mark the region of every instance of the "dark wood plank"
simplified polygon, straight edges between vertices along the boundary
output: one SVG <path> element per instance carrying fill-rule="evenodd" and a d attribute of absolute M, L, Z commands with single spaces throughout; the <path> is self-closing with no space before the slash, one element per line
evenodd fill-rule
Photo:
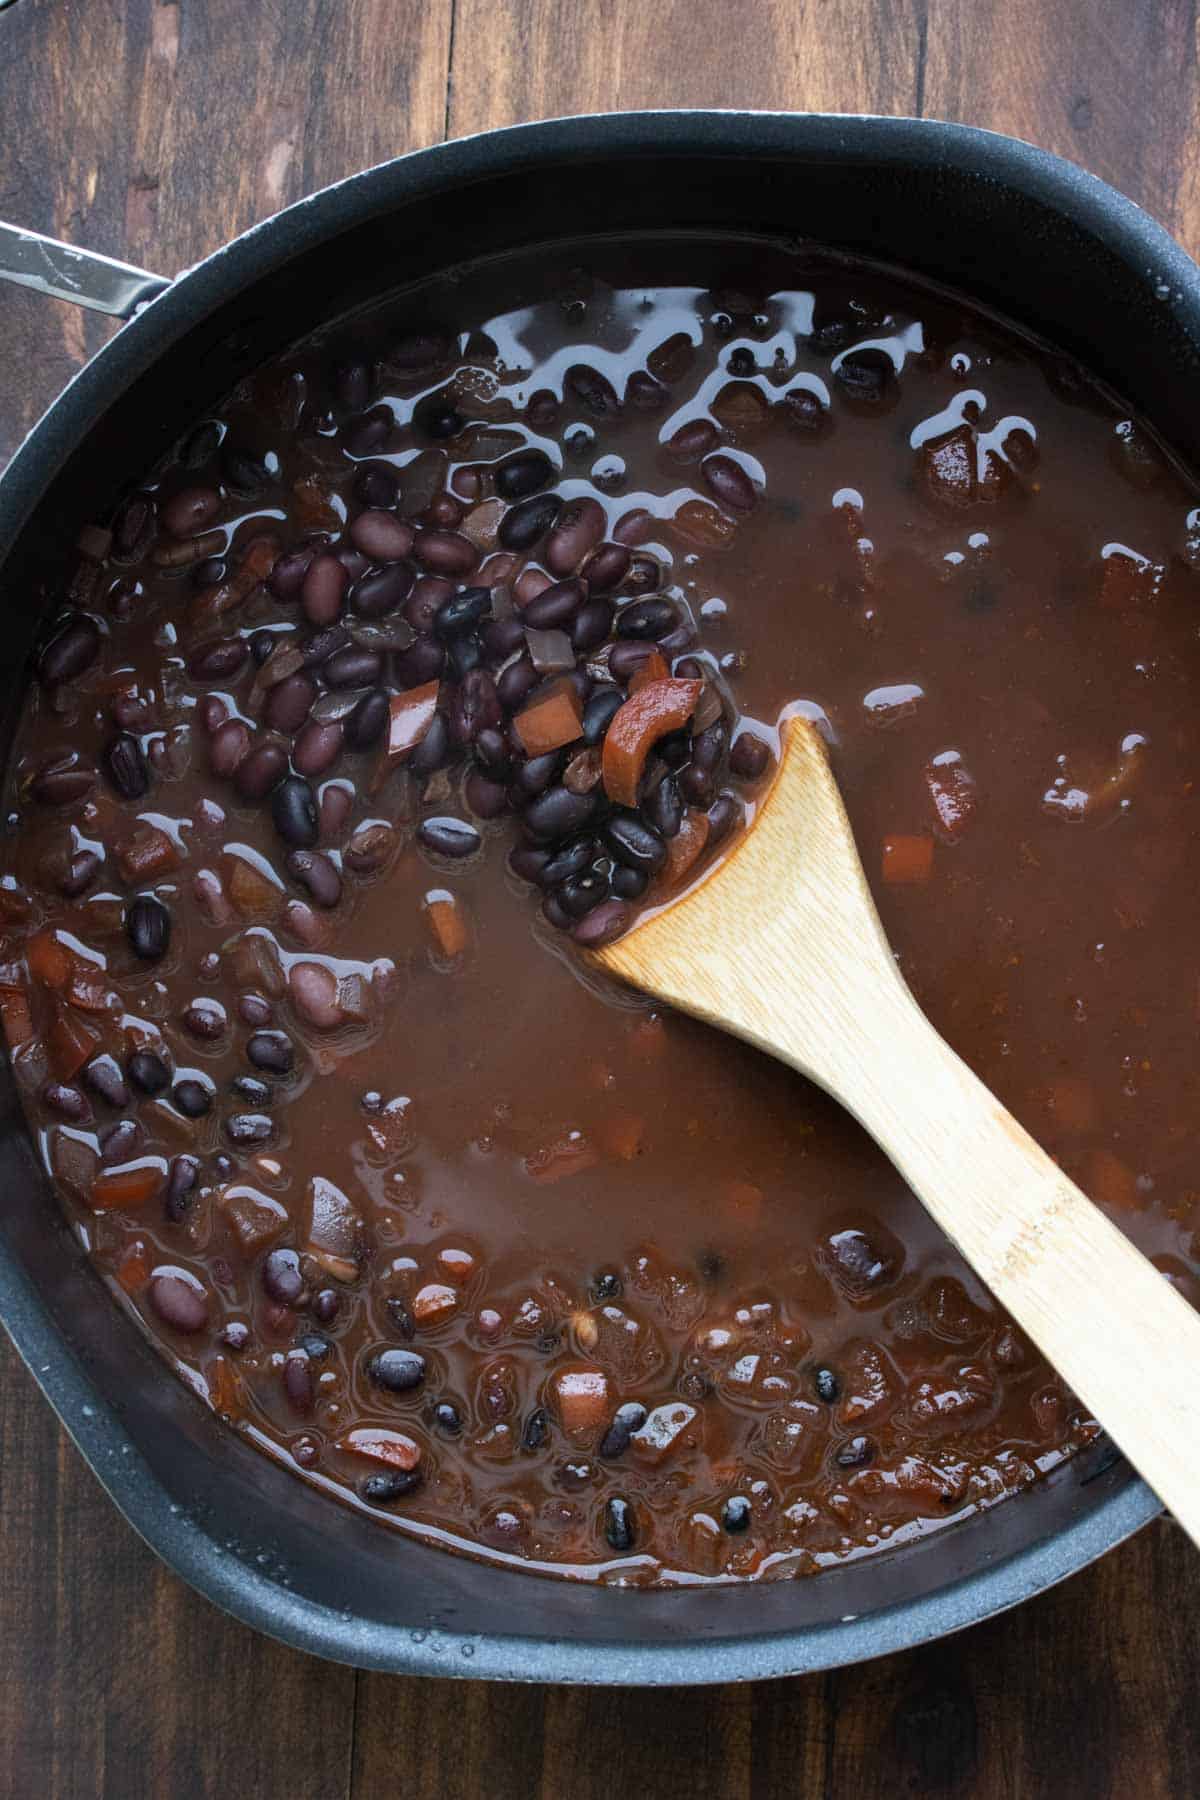
<path fill-rule="evenodd" d="M 896 1796 L 1171 1796 L 1200 1790 L 1193 1732 L 1200 1664 L 1190 1628 L 1200 1596 L 1196 1557 L 1171 1527 L 1155 1527 L 1052 1595 L 949 1643 L 827 1677 L 707 1692 L 613 1693 L 350 1676 L 273 1646 L 224 1619 L 160 1568 L 103 1498 L 6 1345 L 0 1349 L 0 1790 L 0 1795 L 288 1795 L 520 1796 L 711 1795 L 727 1800 Z M 1085 162 L 1158 213 L 1193 250 L 1200 244 L 1200 93 L 1192 0 L 1142 7 L 1002 0 L 762 0 L 751 10 L 714 0 L 606 0 L 602 10 L 576 0 L 303 0 L 248 11 L 234 0 L 131 0 L 106 9 L 86 0 L 23 0 L 0 16 L 0 214 L 171 272 L 295 196 L 401 148 L 517 119 L 620 106 L 745 105 L 931 113 L 1009 129 Z M 5 292 L 0 409 L 0 461 L 107 328 L 72 309 Z M 453 80 L 445 90 L 453 14 Z"/>

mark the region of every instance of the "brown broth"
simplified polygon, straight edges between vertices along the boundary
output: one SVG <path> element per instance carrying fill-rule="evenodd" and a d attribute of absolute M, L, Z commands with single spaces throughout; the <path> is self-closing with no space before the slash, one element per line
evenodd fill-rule
<path fill-rule="evenodd" d="M 562 461 L 554 492 L 600 503 L 607 537 L 632 536 L 697 637 L 666 660 L 701 655 L 730 717 L 774 746 L 780 712 L 799 703 L 826 722 L 835 768 L 888 934 L 918 998 L 955 1048 L 1096 1200 L 1193 1299 L 1200 1156 L 1190 1122 L 1200 973 L 1189 928 L 1200 866 L 1194 810 L 1197 496 L 1140 423 L 1058 357 L 966 303 L 873 269 L 813 258 L 760 292 L 620 285 L 555 270 L 527 306 L 455 316 L 467 329 L 441 362 L 347 376 L 347 355 L 389 358 L 398 327 L 424 324 L 408 300 L 283 359 L 230 398 L 213 439 L 145 481 L 159 524 L 133 547 L 90 541 L 83 605 L 101 631 L 89 666 L 34 689 L 13 751 L 1 998 L 32 1127 L 95 1263 L 197 1392 L 263 1448 L 342 1498 L 369 1504 L 365 1481 L 397 1469 L 347 1448 L 348 1433 L 382 1427 L 417 1447 L 419 1480 L 376 1506 L 380 1519 L 468 1550 L 563 1574 L 639 1582 L 802 1574 L 927 1529 L 1027 1485 L 1097 1429 L 957 1257 L 865 1134 L 822 1094 L 744 1046 L 598 983 L 506 864 L 513 815 L 474 821 L 462 787 L 471 752 L 420 781 L 399 767 L 369 793 L 378 753 L 342 754 L 313 785 L 351 793 L 347 818 L 320 838 L 340 872 L 340 897 L 323 910 L 293 875 L 266 797 L 248 804 L 210 768 L 209 694 L 263 737 L 252 658 L 226 680 L 193 681 L 185 660 L 211 634 L 305 636 L 304 613 L 257 585 L 214 627 L 211 600 L 265 533 L 284 554 L 319 533 L 343 545 L 361 461 L 399 471 L 399 515 L 424 523 L 422 473 L 482 504 L 523 438 Z M 213 1098 L 202 1118 L 143 1093 L 114 1108 L 71 1071 L 72 1100 L 45 1094 L 53 1020 L 80 1023 L 119 1065 L 148 1047 Z M 39 804 L 30 783 L 60 753 L 102 766 L 115 707 L 151 761 L 147 792 L 122 798 L 104 775 L 71 804 Z M 667 448 L 682 426 L 701 420 L 754 485 L 752 510 L 718 504 L 700 461 Z M 227 566 L 163 568 L 172 497 L 199 487 L 217 498 L 192 510 Z M 128 1167 L 141 1201 L 95 1210 L 101 1136 L 123 1117 L 140 1123 Z M 153 888 L 171 913 L 170 946 L 160 961 L 139 960 L 128 944 L 130 898 Z M 294 1069 L 280 1076 L 247 1062 L 247 993 L 294 1046 Z M 139 825 L 165 832 L 178 854 L 145 880 L 112 853 Z M 445 816 L 475 824 L 481 846 L 461 861 L 422 846 L 417 826 Z M 370 819 L 394 832 L 382 867 L 357 873 L 338 854 Z M 420 1382 L 392 1392 L 368 1372 L 385 1349 L 425 1358 Z M 357 463 L 343 447 L 365 403 L 398 421 Z M 297 1250 L 295 1306 L 263 1290 L 266 1257 Z M 92 848 L 105 863 L 78 897 L 60 892 L 66 860 Z M 230 1223 L 244 1188 L 274 1232 L 246 1245 Z M 167 1216 L 166 1171 L 181 1154 L 197 1159 L 195 1187 Z M 229 447 L 265 460 L 259 494 L 236 493 Z M 724 789 L 751 810 L 758 787 L 721 765 L 700 817 Z M 214 1037 L 197 1036 L 182 1015 L 205 1000 L 226 1008 Z M 449 898 L 465 943 L 449 956 L 430 928 Z M 314 1179 L 340 1191 L 324 1230 L 310 1224 Z M 650 1426 L 607 1440 L 617 1407 L 649 1411 Z M 264 1118 L 264 1141 L 231 1142 L 229 1119 Z M 688 276 L 704 280 L 725 252 L 695 246 Z M 568 379 L 577 366 L 602 371 L 615 397 Z M 231 1091 L 246 1076 L 272 1089 L 261 1104 Z M 618 529 L 637 507 L 652 515 L 639 534 Z M 316 985 L 297 1008 L 295 965 Z M 424 429 L 452 404 L 448 436 Z M 193 885 L 208 870 L 208 917 Z"/>

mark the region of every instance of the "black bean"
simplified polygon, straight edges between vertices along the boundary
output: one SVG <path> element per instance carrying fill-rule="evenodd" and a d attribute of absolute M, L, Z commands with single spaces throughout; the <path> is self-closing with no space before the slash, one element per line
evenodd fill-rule
<path fill-rule="evenodd" d="M 201 681 L 225 680 L 236 674 L 247 660 L 247 648 L 245 640 L 239 637 L 225 637 L 212 640 L 198 647 L 190 656 L 188 662 L 189 673 L 194 680 Z"/>
<path fill-rule="evenodd" d="M 275 635 L 264 628 L 252 633 L 248 641 L 250 653 L 256 667 L 262 667 L 275 648 Z"/>
<path fill-rule="evenodd" d="M 617 613 L 616 632 L 619 639 L 654 640 L 673 628 L 679 619 L 677 609 L 671 601 L 659 595 L 630 603 Z"/>
<path fill-rule="evenodd" d="M 601 543 L 589 557 L 583 566 L 581 573 L 593 594 L 608 593 L 619 586 L 630 572 L 632 557 L 630 550 L 623 545 L 612 543 Z"/>
<path fill-rule="evenodd" d="M 599 1456 L 608 1459 L 615 1459 L 624 1453 L 634 1432 L 641 1428 L 647 1416 L 645 1407 L 636 1402 L 629 1402 L 618 1407 L 608 1428 L 599 1445 Z"/>
<path fill-rule="evenodd" d="M 619 1275 L 613 1270 L 603 1270 L 597 1274 L 591 1285 L 591 1293 L 596 1302 L 606 1302 L 620 1297 L 623 1291 L 623 1286 Z"/>
<path fill-rule="evenodd" d="M 294 1062 L 294 1048 L 289 1038 L 281 1031 L 255 1031 L 247 1041 L 246 1054 L 253 1067 L 277 1074 L 287 1074 L 292 1069 Z"/>
<path fill-rule="evenodd" d="M 91 1109 L 86 1098 L 78 1088 L 65 1083 L 49 1082 L 42 1088 L 41 1097 L 43 1103 L 60 1117 L 77 1125 L 91 1118 Z"/>
<path fill-rule="evenodd" d="M 751 1502 L 743 1495 L 733 1495 L 726 1501 L 722 1513 L 722 1526 L 727 1533 L 740 1534 L 747 1530 L 751 1521 Z"/>
<path fill-rule="evenodd" d="M 511 508 L 501 520 L 498 531 L 499 542 L 504 549 L 522 552 L 530 550 L 553 526 L 562 508 L 562 500 L 554 494 L 539 494 L 524 500 Z"/>
<path fill-rule="evenodd" d="M 576 942 L 585 948 L 596 949 L 614 940 L 627 929 L 631 917 L 628 905 L 619 899 L 611 899 L 595 909 L 573 927 L 572 935 Z"/>
<path fill-rule="evenodd" d="M 269 484 L 270 476 L 265 463 L 248 452 L 233 445 L 226 441 L 221 447 L 221 467 L 225 485 L 235 493 L 248 496 L 261 492 Z"/>
<path fill-rule="evenodd" d="M 446 1436 L 459 1436 L 463 1428 L 463 1421 L 458 1409 L 451 1402 L 441 1401 L 435 1406 L 433 1416 L 435 1424 Z"/>
<path fill-rule="evenodd" d="M 609 602 L 600 598 L 594 598 L 585 603 L 576 614 L 571 627 L 571 643 L 576 652 L 582 653 L 595 649 L 607 639 L 612 628 L 613 608 Z"/>
<path fill-rule="evenodd" d="M 322 665 L 321 673 L 329 688 L 359 688 L 372 685 L 378 681 L 382 672 L 382 657 L 376 652 L 354 644 L 338 651 Z"/>
<path fill-rule="evenodd" d="M 582 363 L 568 369 L 565 379 L 565 388 L 570 393 L 596 417 L 611 417 L 620 411 L 620 404 L 613 386 L 600 371 Z"/>
<path fill-rule="evenodd" d="M 338 623 L 309 635 L 300 645 L 304 667 L 309 668 L 317 667 L 352 641 L 347 628 L 342 624 Z"/>
<path fill-rule="evenodd" d="M 269 728 L 289 736 L 298 731 L 308 717 L 317 696 L 316 683 L 310 675 L 299 671 L 270 687 L 264 707 L 264 721 Z"/>
<path fill-rule="evenodd" d="M 632 1509 L 629 1502 L 622 1497 L 612 1496 L 606 1502 L 604 1512 L 604 1534 L 612 1549 L 619 1553 L 627 1552 L 633 1548 L 636 1536 Z"/>
<path fill-rule="evenodd" d="M 128 1117 L 118 1121 L 99 1135 L 101 1162 L 107 1166 L 129 1161 L 139 1153 L 143 1145 L 145 1134 L 140 1124 L 134 1118 Z"/>
<path fill-rule="evenodd" d="M 723 720 L 717 720 L 698 733 L 692 740 L 691 765 L 707 772 L 714 771 L 724 755 L 728 744 L 728 729 Z"/>
<path fill-rule="evenodd" d="M 896 373 L 891 357 L 881 349 L 865 347 L 847 352 L 833 372 L 834 379 L 844 394 L 865 406 L 872 407 L 879 404 L 894 384 Z"/>
<path fill-rule="evenodd" d="M 471 540 L 454 530 L 438 529 L 423 529 L 416 534 L 412 555 L 421 566 L 436 574 L 456 578 L 464 576 L 475 568 L 479 560 L 479 552 Z"/>
<path fill-rule="evenodd" d="M 709 808 L 707 815 L 709 826 L 707 846 L 711 847 L 724 838 L 744 817 L 744 809 L 740 800 L 732 793 L 722 793 Z"/>
<path fill-rule="evenodd" d="M 118 1063 L 110 1054 L 103 1053 L 92 1058 L 83 1068 L 82 1075 L 88 1087 L 114 1108 L 120 1109 L 130 1105 L 130 1093 Z"/>
<path fill-rule="evenodd" d="M 320 1334 L 313 1332 L 306 1332 L 301 1335 L 297 1347 L 302 1350 L 312 1361 L 324 1361 L 329 1357 L 332 1347 L 330 1341 Z"/>
<path fill-rule="evenodd" d="M 270 1003 L 260 995 L 253 993 L 247 993 L 239 997 L 237 1008 L 239 1016 L 243 1022 L 257 1028 L 269 1023 L 272 1017 L 272 1009 Z"/>
<path fill-rule="evenodd" d="M 173 1088 L 171 1097 L 176 1109 L 186 1117 L 193 1119 L 204 1117 L 211 1109 L 213 1102 L 213 1094 L 209 1087 L 197 1079 L 186 1079 L 177 1082 Z"/>
<path fill-rule="evenodd" d="M 718 502 L 730 512 L 750 512 L 757 503 L 757 491 L 747 472 L 730 456 L 719 453 L 705 458 L 701 465 L 701 473 L 710 491 Z"/>
<path fill-rule="evenodd" d="M 675 777 L 668 773 L 648 793 L 642 803 L 643 814 L 663 839 L 675 836 L 681 827 L 684 809 Z"/>
<path fill-rule="evenodd" d="M 500 662 L 522 648 L 525 642 L 523 621 L 518 615 L 509 618 L 488 620 L 480 631 L 480 641 L 486 657 L 490 662 Z"/>
<path fill-rule="evenodd" d="M 96 852 L 90 849 L 76 852 L 70 859 L 63 874 L 57 880 L 58 891 L 64 898 L 73 899 L 80 897 L 94 882 L 101 868 L 101 860 Z"/>
<path fill-rule="evenodd" d="M 95 783 L 95 771 L 82 762 L 75 751 L 53 758 L 41 768 L 31 784 L 31 796 L 41 804 L 54 807 L 73 805 L 87 797 Z"/>
<path fill-rule="evenodd" d="M 383 688 L 373 688 L 361 697 L 344 722 L 344 738 L 348 749 L 359 751 L 371 748 L 382 736 L 389 719 L 389 696 Z"/>
<path fill-rule="evenodd" d="M 818 1398 L 826 1404 L 834 1404 L 840 1396 L 840 1384 L 834 1370 L 827 1366 L 820 1366 L 814 1372 L 814 1387 Z"/>
<path fill-rule="evenodd" d="M 204 1041 L 213 1041 L 221 1037 L 227 1026 L 227 1015 L 224 1006 L 212 998 L 202 998 L 192 1002 L 182 1013 L 182 1023 L 189 1034 Z"/>
<path fill-rule="evenodd" d="M 326 552 L 315 556 L 304 577 L 301 592 L 301 602 L 306 617 L 314 627 L 328 627 L 338 619 L 349 583 L 347 571 L 334 554 Z"/>
<path fill-rule="evenodd" d="M 344 736 L 343 723 L 337 719 L 318 720 L 313 717 L 302 729 L 294 741 L 292 749 L 292 761 L 298 775 L 315 778 L 323 774 L 334 764 L 341 752 Z"/>
<path fill-rule="evenodd" d="M 160 507 L 160 519 L 165 529 L 174 537 L 180 540 L 190 538 L 207 529 L 215 520 L 220 510 L 220 495 L 216 489 L 206 486 L 191 486 L 177 492 Z"/>
<path fill-rule="evenodd" d="M 665 863 L 667 852 L 665 843 L 659 833 L 636 812 L 625 809 L 617 809 L 606 819 L 600 829 L 602 841 L 616 859 L 624 865 L 651 874 L 656 873 Z"/>
<path fill-rule="evenodd" d="M 190 1335 L 199 1332 L 208 1321 L 208 1297 L 203 1288 L 179 1275 L 162 1272 L 152 1276 L 149 1287 L 150 1302 L 155 1311 L 166 1325 L 179 1333 Z"/>
<path fill-rule="evenodd" d="M 500 818 L 509 808 L 508 791 L 503 782 L 491 780 L 477 769 L 472 769 L 467 775 L 464 785 L 464 797 L 469 808 L 475 816 L 486 819 Z"/>
<path fill-rule="evenodd" d="M 165 1061 L 155 1053 L 143 1050 L 132 1054 L 126 1066 L 126 1073 L 133 1086 L 146 1095 L 156 1095 L 168 1086 L 171 1078 L 169 1069 Z"/>
<path fill-rule="evenodd" d="M 374 564 L 389 564 L 398 562 L 406 557 L 412 545 L 414 533 L 412 527 L 385 510 L 369 509 L 357 517 L 350 526 L 349 535 L 354 547 Z"/>
<path fill-rule="evenodd" d="M 586 585 L 576 577 L 552 583 L 527 604 L 520 615 L 524 624 L 539 630 L 563 627 L 568 623 L 587 597 Z"/>
<path fill-rule="evenodd" d="M 535 448 L 528 448 L 515 453 L 496 466 L 492 475 L 497 495 L 510 502 L 522 500 L 548 485 L 554 478 L 554 468 L 546 454 Z"/>
<path fill-rule="evenodd" d="M 170 943 L 171 929 L 171 917 L 165 905 L 152 894 L 138 895 L 126 910 L 125 919 L 126 932 L 135 955 L 143 961 L 158 961 L 166 952 Z"/>
<path fill-rule="evenodd" d="M 477 735 L 474 746 L 475 756 L 480 765 L 494 778 L 500 779 L 510 773 L 512 758 L 510 748 L 502 730 L 496 727 L 484 727 Z"/>
<path fill-rule="evenodd" d="M 285 842 L 297 848 L 310 848 L 316 845 L 319 835 L 319 822 L 315 798 L 309 782 L 300 776 L 288 776 L 276 786 L 271 798 L 271 812 L 276 831 Z"/>
<path fill-rule="evenodd" d="M 281 1304 L 294 1307 L 304 1293 L 304 1283 L 297 1251 L 289 1248 L 277 1248 L 270 1252 L 264 1262 L 261 1278 L 263 1288 L 270 1298 Z"/>
<path fill-rule="evenodd" d="M 541 882 L 543 873 L 551 857 L 548 851 L 525 846 L 516 846 L 510 851 L 508 859 L 509 867 L 519 879 L 529 882 Z"/>
<path fill-rule="evenodd" d="M 375 455 L 384 449 L 392 433 L 395 420 L 389 406 L 380 405 L 351 419 L 343 430 L 342 441 L 349 454 L 356 459 Z"/>
<path fill-rule="evenodd" d="M 611 648 L 608 659 L 609 673 L 614 680 L 625 683 L 644 666 L 654 653 L 655 647 L 651 641 L 631 640 L 617 641 Z"/>
<path fill-rule="evenodd" d="M 372 1474 L 361 1483 L 359 1491 L 363 1499 L 374 1505 L 387 1505 L 420 1485 L 421 1477 L 419 1470 L 403 1471 L 395 1470 L 384 1473 Z"/>
<path fill-rule="evenodd" d="M 272 1090 L 268 1084 L 254 1077 L 242 1075 L 235 1078 L 231 1083 L 232 1091 L 252 1108 L 261 1109 L 269 1104 L 272 1096 Z"/>
<path fill-rule="evenodd" d="M 365 619 L 378 619 L 402 606 L 413 587 L 414 575 L 407 563 L 395 562 L 383 568 L 364 575 L 353 587 L 349 602 L 351 609 L 357 617 Z"/>
<path fill-rule="evenodd" d="M 224 1129 L 231 1143 L 239 1147 L 269 1141 L 274 1136 L 275 1128 L 273 1120 L 267 1115 L 256 1113 L 242 1113 L 233 1115 L 226 1119 Z"/>
<path fill-rule="evenodd" d="M 144 796 L 149 786 L 149 771 L 138 740 L 129 732 L 120 732 L 106 747 L 103 753 L 103 765 L 114 788 L 123 799 L 130 800 Z"/>
<path fill-rule="evenodd" d="M 648 875 L 642 871 L 619 865 L 613 870 L 611 878 L 611 889 L 613 894 L 623 900 L 633 900 L 641 897 L 646 890 L 649 880 Z"/>
<path fill-rule="evenodd" d="M 404 618 L 419 635 L 429 635 L 433 630 L 435 617 L 442 605 L 454 596 L 455 588 L 451 581 L 433 575 L 422 575 L 416 581 L 404 609 Z"/>
<path fill-rule="evenodd" d="M 869 1464 L 875 1456 L 875 1445 L 869 1437 L 857 1436 L 842 1444 L 835 1456 L 836 1465 L 841 1468 L 858 1468 Z"/>
<path fill-rule="evenodd" d="M 454 676 L 460 680 L 483 664 L 484 659 L 482 647 L 478 635 L 473 632 L 463 632 L 455 635 L 448 643 L 447 654 L 451 670 Z"/>
<path fill-rule="evenodd" d="M 374 1355 L 368 1365 L 368 1375 L 374 1384 L 392 1392 L 405 1392 L 416 1388 L 425 1380 L 426 1362 L 422 1355 L 412 1350 L 395 1348 L 388 1348 Z"/>
<path fill-rule="evenodd" d="M 336 1318 L 341 1306 L 341 1297 L 337 1290 L 328 1287 L 318 1291 L 312 1298 L 312 1313 L 319 1323 L 328 1325 Z"/>
<path fill-rule="evenodd" d="M 276 561 L 267 580 L 267 586 L 278 599 L 287 602 L 296 600 L 299 596 L 308 570 L 316 554 L 315 549 L 310 546 L 297 549 L 280 556 Z"/>
<path fill-rule="evenodd" d="M 70 620 L 58 634 L 42 651 L 38 663 L 38 673 L 43 683 L 52 686 L 75 678 L 91 666 L 99 652 L 101 635 L 96 622 L 86 615 L 78 615 Z"/>
<path fill-rule="evenodd" d="M 493 677 L 486 669 L 478 668 L 468 673 L 460 684 L 451 706 L 449 720 L 451 735 L 458 744 L 465 745 L 472 743 L 483 729 L 493 729 L 499 725 L 503 716 Z"/>
<path fill-rule="evenodd" d="M 429 637 L 419 637 L 412 645 L 394 658 L 393 667 L 398 685 L 404 689 L 420 686 L 438 678 L 443 670 L 446 658 L 445 645 Z"/>
<path fill-rule="evenodd" d="M 433 619 L 433 626 L 439 637 L 448 638 L 459 632 L 470 629 L 484 619 L 491 611 L 491 588 L 477 586 L 465 588 L 444 601 L 438 608 Z"/>
<path fill-rule="evenodd" d="M 426 849 L 443 856 L 458 859 L 471 855 L 480 847 L 481 839 L 478 830 L 467 822 L 450 816 L 437 816 L 423 821 L 417 832 L 418 839 Z"/>
<path fill-rule="evenodd" d="M 602 741 L 613 718 L 624 702 L 625 696 L 616 686 L 605 684 L 595 689 L 583 710 L 583 728 L 582 733 L 585 743 L 590 746 L 598 745 Z"/>
<path fill-rule="evenodd" d="M 730 772 L 741 779 L 752 780 L 760 778 L 766 770 L 771 760 L 771 750 L 763 740 L 748 730 L 743 730 L 735 740 L 730 755 Z"/>
<path fill-rule="evenodd" d="M 560 849 L 542 863 L 540 873 L 533 878 L 546 887 L 553 887 L 570 878 L 579 875 L 596 859 L 598 845 L 592 836 L 583 836 Z"/>
<path fill-rule="evenodd" d="M 297 850 L 287 857 L 287 866 L 291 874 L 307 891 L 316 904 L 325 909 L 332 909 L 339 903 L 342 891 L 342 881 L 337 869 L 331 860 L 320 851 Z"/>
<path fill-rule="evenodd" d="M 521 1436 L 521 1450 L 530 1453 L 535 1452 L 544 1445 L 549 1435 L 549 1419 L 545 1409 L 540 1407 L 533 1410 L 526 1420 Z"/>
<path fill-rule="evenodd" d="M 274 743 L 261 743 L 238 763 L 233 776 L 233 784 L 240 798 L 251 803 L 260 802 L 277 787 L 287 773 L 288 757 L 282 746 Z"/>
<path fill-rule="evenodd" d="M 170 1166 L 164 1197 L 164 1210 L 168 1220 L 177 1223 L 182 1220 L 191 1204 L 199 1173 L 199 1164 L 196 1158 L 187 1154 L 174 1157 Z"/>
<path fill-rule="evenodd" d="M 565 786 L 557 785 L 549 789 L 532 802 L 525 812 L 523 821 L 534 836 L 546 840 L 557 840 L 579 830 L 593 814 L 596 804 L 594 796 L 573 794 Z"/>
<path fill-rule="evenodd" d="M 677 779 L 680 792 L 689 803 L 698 806 L 706 806 L 712 799 L 715 791 L 716 779 L 714 773 L 694 761 L 681 771 Z"/>
<path fill-rule="evenodd" d="M 557 888 L 555 896 L 564 913 L 571 919 L 582 918 L 609 897 L 610 887 L 609 877 L 592 869 L 580 875 L 569 878 Z"/>
<path fill-rule="evenodd" d="M 448 759 L 451 750 L 449 727 L 444 713 L 437 712 L 423 738 L 409 757 L 408 766 L 410 770 L 422 777 L 432 773 L 443 765 Z"/>
<path fill-rule="evenodd" d="M 505 711 L 511 713 L 518 708 L 537 684 L 540 678 L 530 659 L 524 655 L 503 670 L 497 678 L 497 695 Z"/>
<path fill-rule="evenodd" d="M 363 506 L 369 508 L 387 508 L 395 505 L 398 492 L 398 479 L 392 469 L 386 464 L 365 464 L 358 469 L 353 486 L 354 497 Z"/>
<path fill-rule="evenodd" d="M 315 1393 L 310 1358 L 303 1349 L 294 1349 L 287 1354 L 283 1371 L 283 1385 L 286 1397 L 293 1411 L 304 1417 L 311 1412 L 315 1403 Z"/>
<path fill-rule="evenodd" d="M 244 1321 L 232 1320 L 227 1323 L 218 1334 L 218 1341 L 226 1349 L 238 1353 L 246 1349 L 250 1342 L 251 1335 L 249 1327 Z"/>

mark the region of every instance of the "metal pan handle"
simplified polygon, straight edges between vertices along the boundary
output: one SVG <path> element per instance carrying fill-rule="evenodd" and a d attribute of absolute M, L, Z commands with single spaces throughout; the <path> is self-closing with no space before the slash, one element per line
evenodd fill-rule
<path fill-rule="evenodd" d="M 89 251 L 83 251 L 52 238 L 0 221 L 0 278 L 114 317 L 128 319 L 172 285 L 167 279 Z"/>

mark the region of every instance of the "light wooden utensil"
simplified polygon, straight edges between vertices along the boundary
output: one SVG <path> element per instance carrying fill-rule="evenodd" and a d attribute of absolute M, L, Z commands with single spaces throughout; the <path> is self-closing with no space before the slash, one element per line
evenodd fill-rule
<path fill-rule="evenodd" d="M 786 723 L 779 772 L 749 831 L 707 879 L 595 956 L 595 962 L 621 979 L 774 1055 L 818 1083 L 858 1117 L 973 1268 L 1103 1425 L 1192 1537 L 1200 1544 L 1200 1316 L 1065 1175 L 940 1037 L 920 1010 L 897 969 L 864 877 L 851 829 L 818 731 L 800 717 Z"/>

